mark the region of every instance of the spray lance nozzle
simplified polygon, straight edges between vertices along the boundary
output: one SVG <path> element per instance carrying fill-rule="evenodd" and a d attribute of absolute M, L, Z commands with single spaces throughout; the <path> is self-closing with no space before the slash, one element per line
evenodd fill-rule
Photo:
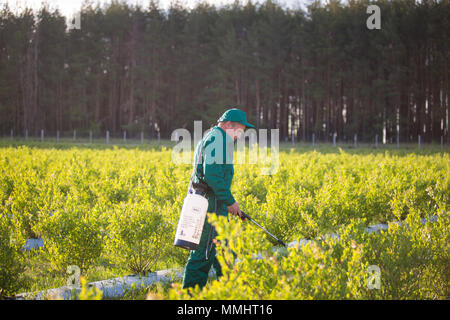
<path fill-rule="evenodd" d="M 249 220 L 251 219 L 245 212 L 241 211 L 241 215 L 240 217 L 242 221 Z"/>
<path fill-rule="evenodd" d="M 249 220 L 252 222 L 261 229 L 267 234 L 271 236 L 274 239 L 281 245 L 285 247 L 287 247 L 287 246 L 283 241 L 276 237 L 263 227 L 260 225 L 255 221 L 247 214 L 241 210 L 241 214 L 240 217 L 243 221 L 248 220 Z"/>

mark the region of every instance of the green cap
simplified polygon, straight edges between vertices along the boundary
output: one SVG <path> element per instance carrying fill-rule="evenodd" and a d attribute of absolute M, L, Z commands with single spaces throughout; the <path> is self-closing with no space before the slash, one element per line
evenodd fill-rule
<path fill-rule="evenodd" d="M 247 127 L 255 128 L 253 124 L 248 123 L 246 119 L 246 113 L 243 111 L 239 109 L 235 108 L 227 110 L 223 115 L 222 115 L 218 121 L 218 122 L 225 121 L 229 121 L 241 123 Z"/>

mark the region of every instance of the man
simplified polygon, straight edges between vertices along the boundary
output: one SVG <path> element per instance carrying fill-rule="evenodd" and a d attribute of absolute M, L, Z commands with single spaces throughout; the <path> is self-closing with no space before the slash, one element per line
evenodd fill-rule
<path fill-rule="evenodd" d="M 247 122 L 245 112 L 235 108 L 226 111 L 218 121 L 218 124 L 212 128 L 198 144 L 194 157 L 194 175 L 192 180 L 193 185 L 197 183 L 201 180 L 208 185 L 208 213 L 214 212 L 218 215 L 228 216 L 228 212 L 237 216 L 241 216 L 241 211 L 239 205 L 232 195 L 230 189 L 234 172 L 233 161 L 234 141 L 240 138 L 246 128 L 255 127 Z M 206 217 L 199 245 L 196 250 L 191 250 L 189 258 L 185 267 L 183 282 L 183 288 L 194 287 L 198 284 L 200 288 L 205 287 L 211 266 L 215 269 L 216 274 L 219 278 L 222 274 L 220 266 L 215 256 L 216 252 L 213 240 L 217 235 L 214 229 L 208 222 Z"/>

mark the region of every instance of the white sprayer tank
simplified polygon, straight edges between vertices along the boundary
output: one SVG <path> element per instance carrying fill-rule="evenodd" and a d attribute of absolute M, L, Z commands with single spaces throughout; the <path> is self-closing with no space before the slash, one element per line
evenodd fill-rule
<path fill-rule="evenodd" d="M 200 240 L 205 220 L 208 207 L 208 200 L 200 194 L 189 193 L 184 200 L 175 236 L 174 245 L 180 247 L 187 249 L 194 250 L 198 247 Z"/>

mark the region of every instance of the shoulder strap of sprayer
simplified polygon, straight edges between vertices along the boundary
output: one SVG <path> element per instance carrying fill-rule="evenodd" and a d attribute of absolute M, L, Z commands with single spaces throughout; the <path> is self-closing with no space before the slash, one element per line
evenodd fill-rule
<path fill-rule="evenodd" d="M 197 175 L 198 169 L 198 168 L 200 161 L 201 160 L 203 164 L 203 158 L 202 160 L 203 154 L 203 138 L 199 143 L 200 150 L 200 154 L 197 158 L 197 161 L 192 174 L 190 178 L 188 189 L 188 193 L 192 186 L 192 181 L 195 175 Z M 203 175 L 204 177 L 203 171 L 201 171 L 201 177 L 197 177 L 200 179 L 198 180 L 203 180 Z M 194 155 L 195 157 L 195 152 Z"/>

